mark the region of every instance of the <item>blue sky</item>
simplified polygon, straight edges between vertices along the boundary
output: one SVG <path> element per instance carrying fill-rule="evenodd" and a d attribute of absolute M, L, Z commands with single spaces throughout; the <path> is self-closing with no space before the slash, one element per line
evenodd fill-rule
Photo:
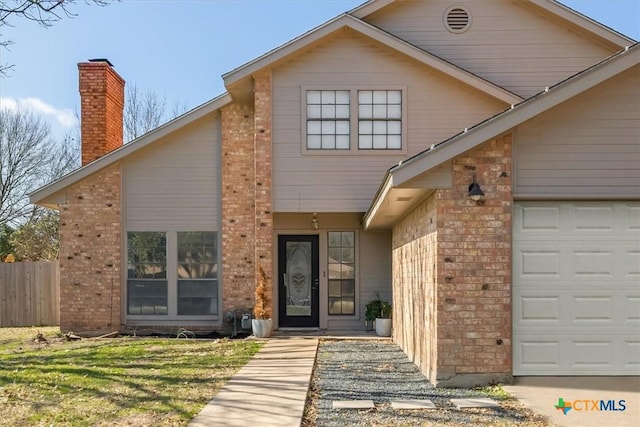
<path fill-rule="evenodd" d="M 50 123 L 55 134 L 61 135 L 75 124 L 75 115 L 79 109 L 77 63 L 92 58 L 108 58 L 122 77 L 129 83 L 135 83 L 139 89 L 151 89 L 168 100 L 169 108 L 177 103 L 190 109 L 224 92 L 221 75 L 332 18 L 361 4 L 360 0 L 125 0 L 105 7 L 87 6 L 81 0 L 73 9 L 78 16 L 55 23 L 53 27 L 43 29 L 34 23 L 14 18 L 11 22 L 13 27 L 2 27 L 2 37 L 16 43 L 7 51 L 0 51 L 0 62 L 14 64 L 15 68 L 9 78 L 0 78 L 0 105 L 7 106 L 19 104 L 39 112 Z M 640 0 L 562 0 L 564 4 L 636 40 L 640 40 Z"/>

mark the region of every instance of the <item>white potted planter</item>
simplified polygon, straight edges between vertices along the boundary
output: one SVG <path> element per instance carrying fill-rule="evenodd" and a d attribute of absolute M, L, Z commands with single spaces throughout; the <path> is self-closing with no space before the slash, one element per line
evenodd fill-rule
<path fill-rule="evenodd" d="M 252 319 L 252 329 L 253 335 L 257 338 L 267 338 L 271 336 L 272 330 L 272 319 Z"/>
<path fill-rule="evenodd" d="M 254 317 L 252 320 L 252 327 L 253 335 L 258 338 L 269 338 L 272 332 L 272 320 L 270 316 L 270 298 L 267 291 L 268 279 L 263 267 L 259 265 L 255 293 L 255 303 L 253 311 Z"/>
<path fill-rule="evenodd" d="M 376 334 L 379 336 L 389 337 L 391 336 L 392 322 L 392 305 L 386 301 L 382 301 L 379 297 L 367 304 L 365 308 L 365 319 L 368 321 L 374 321 Z"/>
<path fill-rule="evenodd" d="M 392 323 L 392 319 L 388 318 L 375 318 L 375 325 L 376 335 L 384 337 L 390 337 L 391 335 Z"/>

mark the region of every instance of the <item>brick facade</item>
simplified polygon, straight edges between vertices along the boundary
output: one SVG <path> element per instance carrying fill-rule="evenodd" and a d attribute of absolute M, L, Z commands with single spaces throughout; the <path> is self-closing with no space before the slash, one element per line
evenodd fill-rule
<path fill-rule="evenodd" d="M 222 258 L 223 312 L 239 310 L 246 311 L 254 306 L 255 286 L 258 266 L 262 266 L 268 278 L 272 277 L 273 216 L 272 212 L 271 133 L 271 73 L 267 71 L 254 77 L 254 106 L 233 104 L 222 109 Z M 272 286 L 269 291 L 272 296 Z M 269 311 L 273 310 L 270 304 Z"/>
<path fill-rule="evenodd" d="M 66 203 L 60 206 L 60 327 L 62 331 L 71 331 L 85 335 L 96 335 L 121 330 L 121 247 L 122 243 L 121 222 L 121 173 L 119 165 L 114 165 L 68 188 Z"/>
<path fill-rule="evenodd" d="M 393 340 L 398 344 L 426 376 L 436 374 L 437 348 L 432 342 L 436 332 L 436 261 L 437 229 L 435 196 L 431 196 L 414 210 L 400 223 L 394 227 L 392 240 L 393 250 L 392 254 L 393 276 L 393 297 L 394 317 Z"/>
<path fill-rule="evenodd" d="M 267 70 L 254 77 L 255 115 L 255 138 L 254 142 L 255 166 L 255 256 L 256 268 L 262 266 L 270 283 L 273 283 L 272 261 L 273 245 L 272 181 L 272 98 L 271 71 Z M 269 285 L 267 291 L 270 302 L 269 311 L 273 310 L 273 287 Z"/>
<path fill-rule="evenodd" d="M 439 190 L 394 228 L 393 254 L 394 284 L 394 303 L 399 304 L 402 310 L 394 310 L 394 338 L 416 363 L 432 382 L 444 386 L 485 384 L 494 381 L 508 381 L 511 376 L 511 214 L 512 207 L 511 184 L 511 135 L 485 143 L 478 149 L 457 157 L 453 162 L 453 188 Z M 474 202 L 466 195 L 474 173 L 486 196 L 481 202 Z M 413 332 L 404 332 L 409 327 Z"/>
<path fill-rule="evenodd" d="M 116 164 L 89 177 L 66 189 L 66 202 L 60 206 L 60 329 L 86 335 L 96 335 L 121 330 L 122 308 L 121 258 L 122 254 L 121 173 L 120 165 Z M 107 61 L 79 63 L 79 89 L 81 97 L 82 165 L 87 164 L 121 146 L 123 141 L 124 80 L 115 72 Z"/>
<path fill-rule="evenodd" d="M 253 306 L 255 275 L 255 205 L 252 197 L 255 191 L 255 163 L 253 154 L 254 142 L 254 109 L 248 105 L 233 104 L 221 109 L 222 140 L 221 145 L 222 164 L 221 179 L 222 217 L 222 256 L 223 312 L 239 309 L 247 310 Z"/>
<path fill-rule="evenodd" d="M 124 91 L 125 82 L 106 61 L 78 63 L 79 75 L 79 89 L 81 97 L 81 117 L 82 165 L 85 165 L 111 151 L 123 145 L 123 125 Z"/>

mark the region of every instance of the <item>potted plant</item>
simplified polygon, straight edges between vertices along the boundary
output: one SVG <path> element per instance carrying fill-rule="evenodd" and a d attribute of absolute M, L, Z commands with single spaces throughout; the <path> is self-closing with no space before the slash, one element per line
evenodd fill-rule
<path fill-rule="evenodd" d="M 252 320 L 252 330 L 255 337 L 260 338 L 266 338 L 270 336 L 272 331 L 272 321 L 269 310 L 269 297 L 267 291 L 267 286 L 268 280 L 265 271 L 261 265 L 258 270 L 258 275 L 255 293 L 255 303 L 253 312 L 254 316 Z"/>
<path fill-rule="evenodd" d="M 392 316 L 392 307 L 390 303 L 386 301 L 382 301 L 378 296 L 378 298 L 369 302 L 365 308 L 365 317 L 368 322 L 375 321 L 375 328 L 377 336 L 384 336 L 386 337 L 391 336 Z"/>

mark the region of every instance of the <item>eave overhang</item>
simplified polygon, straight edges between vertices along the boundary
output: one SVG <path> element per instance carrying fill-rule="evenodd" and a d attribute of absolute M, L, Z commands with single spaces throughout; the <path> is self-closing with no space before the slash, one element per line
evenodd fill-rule
<path fill-rule="evenodd" d="M 411 209 L 390 209 L 398 189 L 420 187 L 426 195 L 431 191 L 444 187 L 424 185 L 425 180 L 421 178 L 448 164 L 457 156 L 475 148 L 484 143 L 512 131 L 515 127 L 629 69 L 640 64 L 640 43 L 636 43 L 593 66 L 571 77 L 492 117 L 444 141 L 429 148 L 389 169 L 386 174 L 370 206 L 363 219 L 364 228 L 388 228 L 408 213 Z"/>

